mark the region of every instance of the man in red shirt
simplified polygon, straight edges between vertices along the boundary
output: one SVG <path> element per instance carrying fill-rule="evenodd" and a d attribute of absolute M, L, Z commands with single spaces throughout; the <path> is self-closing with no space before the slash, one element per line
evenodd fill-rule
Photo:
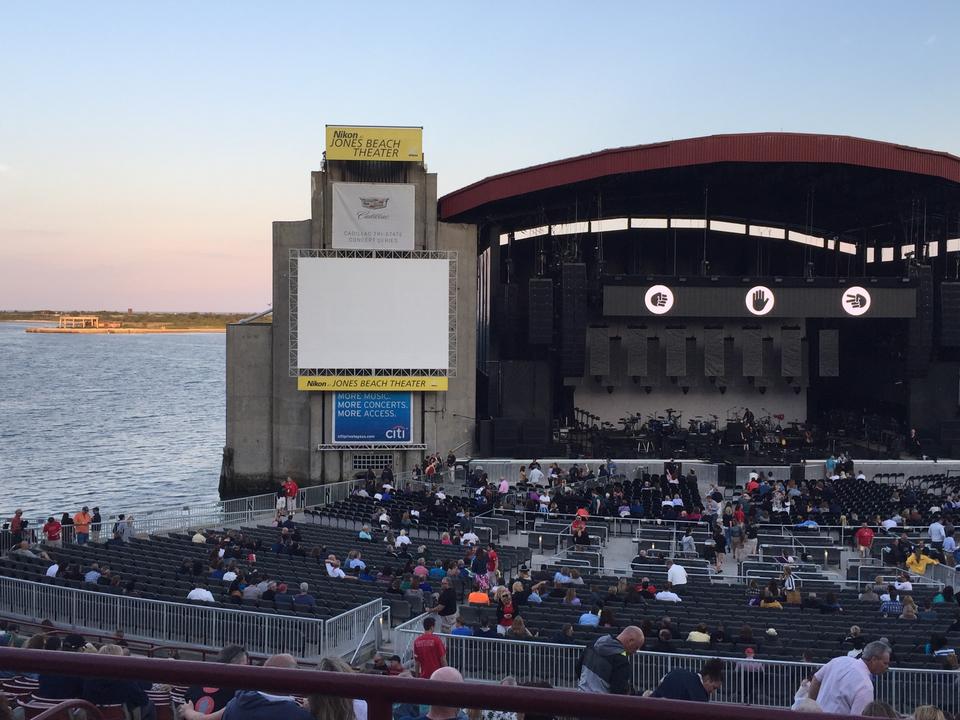
<path fill-rule="evenodd" d="M 45 524 L 43 525 L 42 530 L 45 536 L 46 540 L 45 544 L 52 547 L 60 547 L 62 544 L 61 536 L 62 526 L 60 522 L 56 520 L 54 516 L 50 516 Z"/>
<path fill-rule="evenodd" d="M 25 522 L 22 517 L 23 513 L 22 509 L 17 509 L 14 516 L 10 520 L 9 527 L 12 537 L 12 546 L 20 543 L 23 539 L 23 533 Z"/>
<path fill-rule="evenodd" d="M 286 496 L 286 510 L 291 513 L 295 512 L 299 488 L 296 482 L 289 475 L 283 486 Z"/>
<path fill-rule="evenodd" d="M 498 555 L 495 550 L 495 545 L 491 542 L 488 546 L 487 555 L 487 576 L 490 586 L 492 587 L 497 584 L 497 572 L 499 568 L 499 560 Z"/>
<path fill-rule="evenodd" d="M 429 679 L 436 670 L 446 665 L 446 651 L 443 641 L 434 634 L 435 621 L 434 617 L 428 617 L 423 620 L 424 633 L 413 642 L 413 652 L 417 674 L 422 678 Z"/>
<path fill-rule="evenodd" d="M 863 522 L 861 526 L 857 531 L 854 536 L 861 558 L 869 555 L 874 537 L 874 532 L 868 527 L 866 522 Z"/>

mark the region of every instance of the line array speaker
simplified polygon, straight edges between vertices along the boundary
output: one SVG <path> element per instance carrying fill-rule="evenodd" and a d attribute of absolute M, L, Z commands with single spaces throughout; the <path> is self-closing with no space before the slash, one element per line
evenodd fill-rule
<path fill-rule="evenodd" d="M 839 377 L 839 330 L 835 329 L 821 329 L 819 332 L 819 377 Z"/>
<path fill-rule="evenodd" d="M 535 345 L 549 345 L 553 340 L 553 280 L 549 278 L 530 278 L 528 284 L 528 343 Z"/>
<path fill-rule="evenodd" d="M 591 326 L 587 333 L 589 352 L 589 369 L 588 374 L 592 376 L 609 376 L 611 372 L 611 364 L 609 327 L 605 326 Z"/>
<path fill-rule="evenodd" d="M 586 331 L 587 309 L 586 265 L 582 263 L 564 264 L 561 275 L 562 281 L 561 352 L 561 374 L 567 377 L 580 377 L 584 375 L 586 349 Z"/>

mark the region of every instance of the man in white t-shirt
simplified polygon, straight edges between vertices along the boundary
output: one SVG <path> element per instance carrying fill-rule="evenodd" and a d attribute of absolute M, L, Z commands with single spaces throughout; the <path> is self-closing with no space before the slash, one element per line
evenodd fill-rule
<path fill-rule="evenodd" d="M 906 573 L 900 573 L 898 579 L 893 583 L 896 590 L 909 592 L 913 590 L 913 587 L 909 577 Z"/>
<path fill-rule="evenodd" d="M 407 532 L 404 528 L 400 533 L 395 540 L 395 548 L 399 550 L 402 546 L 411 544 L 411 541 L 407 534 Z"/>
<path fill-rule="evenodd" d="M 187 600 L 197 600 L 207 602 L 215 602 L 215 598 L 209 590 L 199 585 L 189 592 L 187 596 Z"/>
<path fill-rule="evenodd" d="M 537 467 L 533 467 L 528 474 L 528 481 L 533 484 L 543 484 L 544 479 L 544 475 L 542 471 Z"/>
<path fill-rule="evenodd" d="M 475 545 L 479 544 L 479 539 L 478 535 L 471 530 L 470 530 L 461 536 L 461 545 Z"/>
<path fill-rule="evenodd" d="M 670 584 L 668 581 L 666 589 L 660 591 L 655 594 L 655 599 L 659 601 L 672 602 L 682 602 L 681 596 L 671 590 Z"/>
<path fill-rule="evenodd" d="M 667 580 L 675 592 L 682 593 L 688 580 L 685 568 L 669 559 L 665 563 L 667 570 Z"/>
<path fill-rule="evenodd" d="M 340 566 L 340 562 L 334 555 L 330 555 L 327 559 L 325 565 L 328 576 L 335 578 L 342 579 L 347 577 L 345 573 Z"/>
<path fill-rule="evenodd" d="M 889 668 L 891 649 L 889 645 L 882 641 L 875 641 L 866 645 L 860 659 L 847 656 L 834 658 L 815 673 L 809 689 L 809 698 L 816 701 L 825 713 L 861 716 L 865 707 L 874 700 L 874 688 L 873 677 L 885 673 Z"/>

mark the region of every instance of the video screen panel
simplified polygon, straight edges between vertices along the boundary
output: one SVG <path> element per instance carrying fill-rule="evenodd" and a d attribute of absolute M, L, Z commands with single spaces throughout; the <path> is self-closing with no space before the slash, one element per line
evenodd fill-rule
<path fill-rule="evenodd" d="M 297 357 L 299 370 L 434 370 L 446 374 L 449 362 L 449 285 L 450 259 L 313 257 L 298 257 L 297 326 Z"/>

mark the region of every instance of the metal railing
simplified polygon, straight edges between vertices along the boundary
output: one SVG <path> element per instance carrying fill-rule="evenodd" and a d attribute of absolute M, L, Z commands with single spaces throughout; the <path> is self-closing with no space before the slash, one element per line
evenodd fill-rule
<path fill-rule="evenodd" d="M 83 590 L 0 576 L 0 613 L 7 617 L 34 622 L 49 620 L 55 624 L 83 631 L 111 634 L 121 632 L 127 637 L 158 643 L 188 644 L 210 649 L 218 649 L 233 643 L 244 645 L 252 653 L 268 654 L 287 652 L 304 659 L 322 656 L 326 650 L 323 619 L 261 613 L 195 604 L 179 603 Z M 337 638 L 344 643 L 350 635 L 345 629 Z M 356 609 L 337 617 L 349 616 Z M 350 619 L 342 619 L 341 624 L 346 625 Z"/>
<path fill-rule="evenodd" d="M 368 625 L 375 619 L 384 615 L 385 608 L 382 598 L 378 598 L 326 620 L 323 629 L 324 647 L 327 654 L 344 655 L 355 649 L 361 638 L 365 636 Z M 376 622 L 377 634 L 375 641 L 378 646 L 382 638 L 380 632 L 382 625 Z M 386 614 L 389 619 L 389 607 L 386 607 Z"/>
<path fill-rule="evenodd" d="M 167 684 L 246 688 L 275 694 L 307 696 L 313 695 L 355 698 L 364 700 L 369 720 L 391 720 L 393 703 L 423 704 L 459 708 L 472 708 L 480 705 L 487 710 L 506 710 L 541 715 L 591 717 L 642 717 L 651 720 L 701 720 L 706 708 L 702 704 L 670 700 L 536 688 L 502 686 L 491 692 L 474 684 L 405 678 L 207 663 L 98 655 L 0 648 L 0 669 L 24 672 L 43 672 L 72 676 L 107 677 L 128 680 L 145 680 Z M 783 713 L 773 710 L 713 703 L 709 708 L 711 720 L 842 720 L 844 716 Z"/>
<path fill-rule="evenodd" d="M 555 687 L 575 688 L 577 683 L 576 667 L 585 646 L 516 640 L 484 638 L 443 634 L 442 638 L 447 648 L 447 660 L 469 680 L 496 681 L 508 674 L 520 679 L 547 681 Z M 789 707 L 800 684 L 819 668 L 821 664 L 740 657 L 724 657 L 726 668 L 723 686 L 713 698 L 716 702 L 783 707 Z M 886 701 L 907 715 L 919 704 L 932 704 L 945 709 L 955 707 L 960 699 L 960 673 L 942 670 L 911 669 L 894 667 L 876 680 L 876 699 Z M 659 653 L 640 651 L 632 657 L 633 690 L 637 693 L 654 689 L 669 671 L 679 668 L 697 672 L 710 656 L 673 653 Z M 422 631 L 422 619 L 428 615 L 422 615 L 394 628 L 395 650 L 405 661 L 412 658 L 412 642 Z"/>

